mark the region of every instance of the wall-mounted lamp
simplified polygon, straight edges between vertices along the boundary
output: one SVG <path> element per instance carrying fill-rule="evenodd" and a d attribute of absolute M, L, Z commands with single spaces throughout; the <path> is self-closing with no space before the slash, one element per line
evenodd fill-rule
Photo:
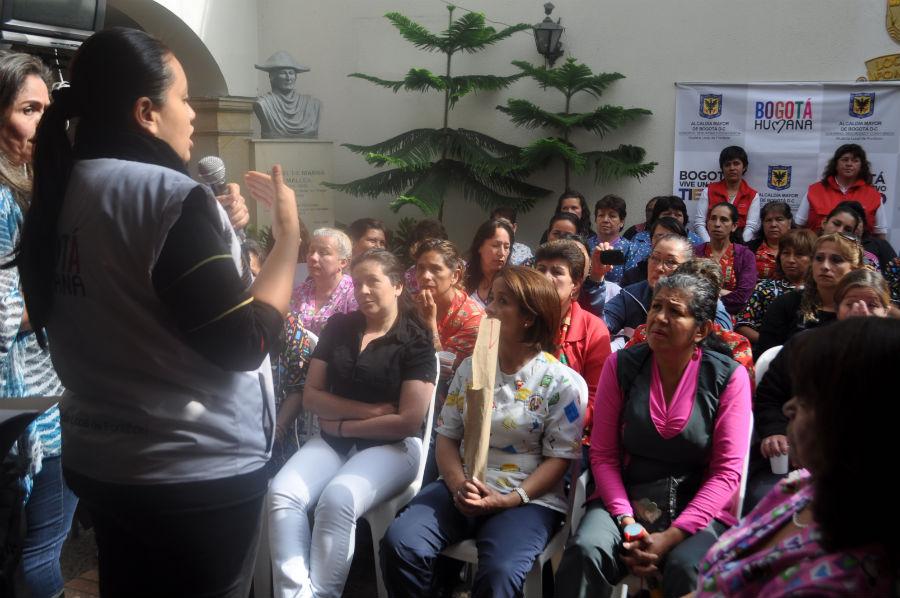
<path fill-rule="evenodd" d="M 565 28 L 561 26 L 559 18 L 555 23 L 549 16 L 555 7 L 552 3 L 548 2 L 544 4 L 545 15 L 543 21 L 533 26 L 535 41 L 538 53 L 543 55 L 551 68 L 555 62 L 563 53 L 561 46 L 561 36 Z"/>

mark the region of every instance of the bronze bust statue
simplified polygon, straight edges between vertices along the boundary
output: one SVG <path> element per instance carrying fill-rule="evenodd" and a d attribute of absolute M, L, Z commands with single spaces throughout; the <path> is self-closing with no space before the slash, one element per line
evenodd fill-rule
<path fill-rule="evenodd" d="M 257 64 L 254 68 L 268 72 L 271 87 L 271 91 L 258 98 L 254 105 L 254 111 L 261 124 L 261 133 L 263 138 L 317 138 L 321 108 L 321 102 L 312 96 L 299 93 L 295 88 L 298 73 L 307 72 L 309 68 L 296 62 L 287 52 L 279 51 L 274 54 L 262 65 Z"/>

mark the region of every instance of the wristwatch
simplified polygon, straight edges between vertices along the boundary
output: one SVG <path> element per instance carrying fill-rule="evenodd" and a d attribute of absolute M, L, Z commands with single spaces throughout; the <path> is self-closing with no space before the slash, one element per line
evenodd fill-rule
<path fill-rule="evenodd" d="M 527 504 L 530 502 L 530 498 L 524 489 L 520 487 L 517 487 L 513 489 L 520 497 L 522 501 L 522 504 Z"/>
<path fill-rule="evenodd" d="M 633 514 L 623 514 L 615 517 L 616 522 L 619 527 L 622 527 L 624 518 L 634 518 Z"/>

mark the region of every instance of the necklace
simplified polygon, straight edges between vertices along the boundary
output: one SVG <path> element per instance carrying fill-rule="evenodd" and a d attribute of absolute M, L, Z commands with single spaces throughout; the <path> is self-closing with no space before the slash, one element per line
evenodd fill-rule
<path fill-rule="evenodd" d="M 810 523 L 802 523 L 799 519 L 799 515 L 800 511 L 796 511 L 792 516 L 792 521 L 794 525 L 798 528 L 803 529 L 808 527 Z"/>

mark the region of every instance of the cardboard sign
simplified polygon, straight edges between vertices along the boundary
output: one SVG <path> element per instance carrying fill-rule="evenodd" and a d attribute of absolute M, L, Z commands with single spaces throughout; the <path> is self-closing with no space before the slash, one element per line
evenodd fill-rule
<path fill-rule="evenodd" d="M 464 462 L 469 477 L 484 482 L 490 437 L 493 406 L 493 394 L 497 364 L 500 326 L 499 320 L 492 318 L 483 318 L 480 324 L 472 359 L 473 385 L 466 393 L 466 413 L 464 427 Z"/>

